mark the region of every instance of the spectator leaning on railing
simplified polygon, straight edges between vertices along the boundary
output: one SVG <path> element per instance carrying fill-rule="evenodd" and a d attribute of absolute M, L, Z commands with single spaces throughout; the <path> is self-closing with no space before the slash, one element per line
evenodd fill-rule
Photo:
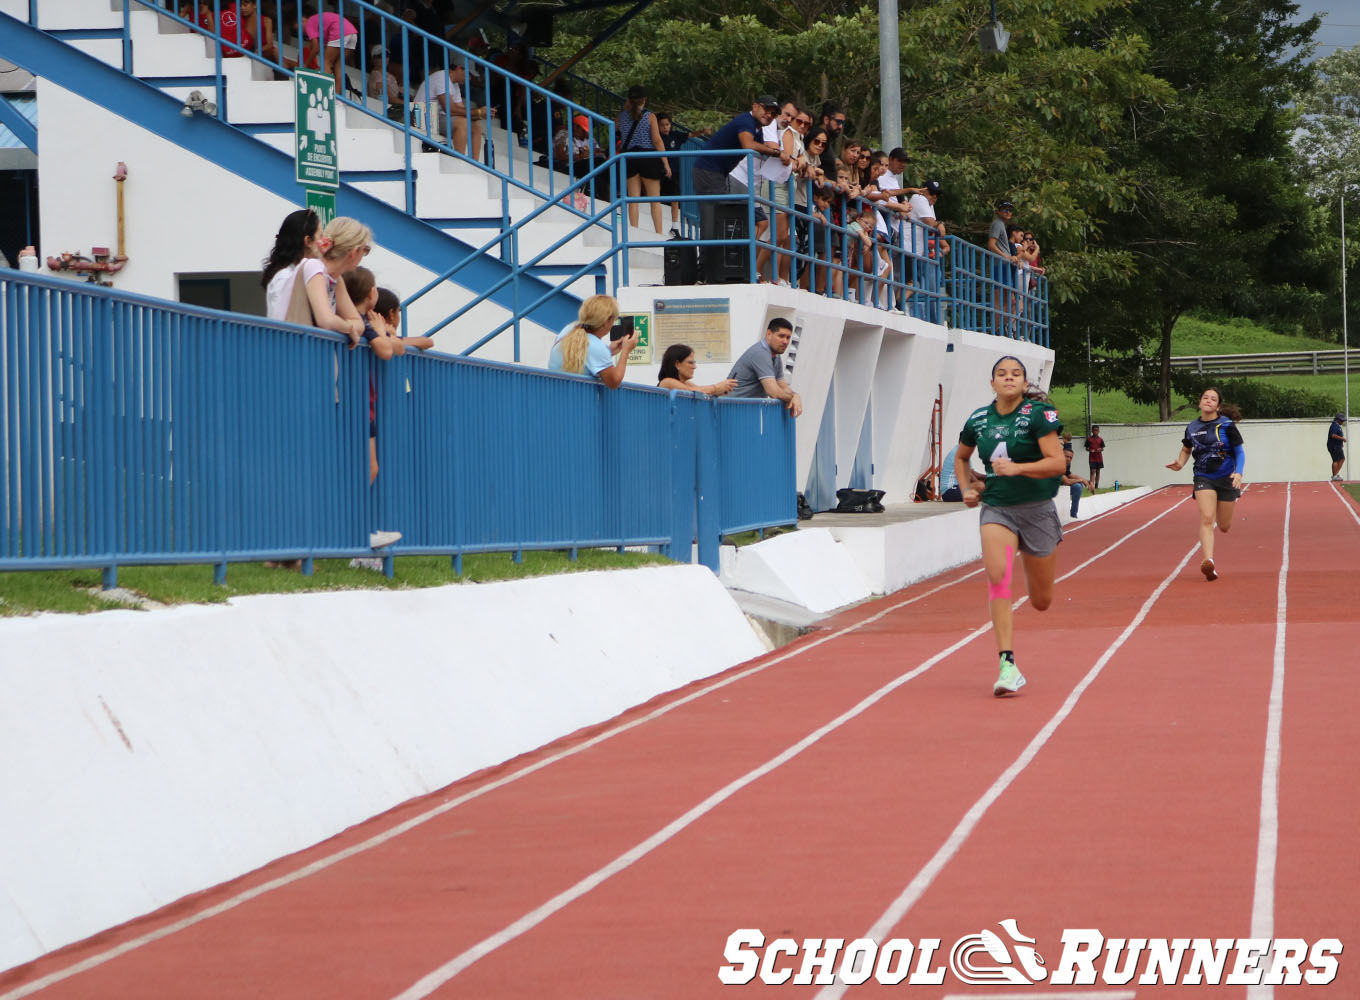
<path fill-rule="evenodd" d="M 761 398 L 765 397 L 782 400 L 793 417 L 799 417 L 803 411 L 801 397 L 791 389 L 784 375 L 782 356 L 789 346 L 792 335 L 792 325 L 788 319 L 777 317 L 770 321 L 763 337 L 744 352 L 733 365 L 728 377 L 736 381 L 736 386 L 730 394 L 734 397 Z"/>
<path fill-rule="evenodd" d="M 841 143 L 846 121 L 845 111 L 835 102 L 827 102 L 822 106 L 820 125 L 827 130 L 828 140 L 825 148 L 820 154 L 820 165 L 827 180 L 834 180 L 836 173 L 836 160 L 841 151 Z"/>
<path fill-rule="evenodd" d="M 624 378 L 629 354 L 637 344 L 638 336 L 636 332 L 606 343 L 605 339 L 619 318 L 619 305 L 611 295 L 595 295 L 586 299 L 579 309 L 577 322 L 567 327 L 552 345 L 547 368 L 552 371 L 589 375 L 598 379 L 610 388 L 619 388 Z"/>
<path fill-rule="evenodd" d="M 769 95 L 760 95 L 752 105 L 750 111 L 739 114 L 715 132 L 705 145 L 703 155 L 695 157 L 692 172 L 694 193 L 698 195 L 729 194 L 729 173 L 741 157 L 732 151 L 750 150 L 763 156 L 784 156 L 780 148 L 761 139 L 762 130 L 774 119 L 779 107 L 777 99 Z"/>
<path fill-rule="evenodd" d="M 722 396 L 732 391 L 736 386 L 736 381 L 730 377 L 709 385 L 697 385 L 693 381 L 697 363 L 693 348 L 684 344 L 674 344 L 667 348 L 662 359 L 658 376 L 658 384 L 659 388 L 697 392 L 712 396 Z"/>
<path fill-rule="evenodd" d="M 279 229 L 274 246 L 265 264 L 261 282 L 266 288 L 267 314 L 271 319 L 319 327 L 349 336 L 352 344 L 357 344 L 362 333 L 363 324 L 347 295 L 342 296 L 346 309 L 338 309 L 336 282 L 341 271 L 330 274 L 328 261 L 322 257 L 323 250 L 334 250 L 333 241 L 320 231 L 319 218 L 313 209 L 303 209 L 289 214 Z"/>

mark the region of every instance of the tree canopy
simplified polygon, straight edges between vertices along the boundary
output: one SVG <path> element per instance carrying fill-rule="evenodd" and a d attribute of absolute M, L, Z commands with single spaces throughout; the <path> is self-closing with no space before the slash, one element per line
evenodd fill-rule
<path fill-rule="evenodd" d="M 1136 359 L 1149 349 L 1164 361 L 1160 384 L 1148 384 L 1140 364 L 1103 366 L 1110 379 L 1169 413 L 1172 336 L 1177 318 L 1193 310 L 1320 317 L 1330 222 L 1314 195 L 1326 164 L 1355 171 L 1360 142 L 1333 142 L 1324 121 L 1357 122 L 1356 56 L 1323 60 L 1316 89 L 1309 47 L 1319 19 L 1301 19 L 1291 0 L 1002 0 L 997 8 L 1012 37 L 1004 56 L 982 54 L 977 33 L 990 19 L 987 0 L 898 0 L 903 135 L 879 137 L 878 8 L 828 0 L 732 0 L 720 13 L 694 0 L 660 0 L 578 64 L 576 71 L 619 93 L 640 82 L 660 107 L 690 126 L 715 127 L 768 91 L 816 112 L 826 98 L 843 105 L 858 137 L 883 148 L 902 145 L 912 156 L 909 181 L 940 180 L 945 189 L 936 213 L 958 234 L 980 238 L 991 218 L 990 206 L 1004 196 L 1017 204 L 1016 221 L 1039 233 L 1054 301 L 1053 336 L 1059 380 L 1083 380 L 1086 336 L 1104 353 Z M 616 14 L 597 10 L 560 21 L 551 58 L 562 59 L 586 45 Z M 1311 160 L 1292 139 L 1316 129 Z"/>

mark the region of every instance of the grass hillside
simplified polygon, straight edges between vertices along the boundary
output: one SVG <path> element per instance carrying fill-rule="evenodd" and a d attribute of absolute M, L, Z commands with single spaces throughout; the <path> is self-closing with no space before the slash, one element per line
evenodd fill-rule
<path fill-rule="evenodd" d="M 1338 343 L 1281 334 L 1246 320 L 1219 321 L 1196 318 L 1182 318 L 1175 327 L 1173 349 L 1175 355 L 1262 353 L 1339 349 Z M 1092 420 L 1096 423 L 1149 423 L 1159 421 L 1156 404 L 1137 403 L 1122 392 L 1094 392 L 1091 399 Z M 1342 374 L 1279 376 L 1254 380 L 1266 385 L 1331 396 L 1339 410 L 1344 396 L 1344 380 Z M 1055 387 L 1050 394 L 1074 434 L 1085 428 L 1087 386 L 1082 379 L 1076 385 Z M 1069 358 L 1056 358 L 1055 382 L 1084 376 L 1085 356 Z M 1183 397 L 1173 400 L 1173 419 L 1180 420 L 1192 412 L 1192 407 Z M 1352 372 L 1351 389 L 1353 398 L 1360 399 L 1360 373 Z M 1214 383 L 1213 376 L 1205 376 L 1205 385 Z"/>

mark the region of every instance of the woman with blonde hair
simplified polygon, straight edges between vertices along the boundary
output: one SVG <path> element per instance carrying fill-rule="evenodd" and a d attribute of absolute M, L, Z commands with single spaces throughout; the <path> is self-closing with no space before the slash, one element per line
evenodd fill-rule
<path fill-rule="evenodd" d="M 639 336 L 634 332 L 606 343 L 605 338 L 619 318 L 619 305 L 611 295 L 595 295 L 586 299 L 579 309 L 577 322 L 567 327 L 554 342 L 549 359 L 548 370 L 588 375 L 597 378 L 610 388 L 617 388 L 623 381 L 629 354 L 636 345 Z"/>
<path fill-rule="evenodd" d="M 363 321 L 341 278 L 360 264 L 371 250 L 372 233 L 369 227 L 351 218 L 335 217 L 324 229 L 316 244 L 321 256 L 321 270 L 307 275 L 306 290 L 315 325 L 347 334 L 353 344 L 358 344 L 363 332 Z"/>
<path fill-rule="evenodd" d="M 352 219 L 338 218 L 319 233 L 319 221 L 314 211 L 308 209 L 290 213 L 281 227 L 262 278 L 267 290 L 268 315 L 272 319 L 322 328 L 348 336 L 353 344 L 358 343 L 363 331 L 363 322 L 342 285 L 337 286 L 341 275 L 356 266 L 367 252 L 372 232 Z"/>

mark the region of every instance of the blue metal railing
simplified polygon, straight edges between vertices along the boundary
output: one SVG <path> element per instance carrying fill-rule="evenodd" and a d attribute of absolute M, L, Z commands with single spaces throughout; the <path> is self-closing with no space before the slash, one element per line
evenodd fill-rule
<path fill-rule="evenodd" d="M 247 40 L 242 33 L 221 33 L 222 9 L 232 9 L 231 0 L 211 0 L 212 25 L 179 15 L 181 0 L 122 0 L 123 71 L 134 74 L 131 11 L 146 9 L 205 36 L 213 53 L 213 85 L 217 86 L 217 116 L 228 120 L 224 64 L 243 57 L 290 77 L 298 66 L 325 71 L 326 51 L 336 52 L 337 101 L 385 123 L 403 137 L 406 211 L 416 214 L 416 174 L 411 157 L 423 149 L 436 150 L 482 167 L 501 183 L 503 214 L 510 188 L 553 200 L 571 187 L 570 168 L 555 151 L 549 134 L 543 161 L 518 162 L 510 150 L 498 156 L 491 142 L 490 115 L 481 120 L 473 107 L 505 109 L 522 89 L 545 113 L 529 117 L 527 136 L 531 146 L 540 142 L 549 121 L 570 123 L 579 114 L 590 120 L 592 132 L 604 139 L 604 156 L 590 154 L 590 165 L 603 162 L 614 146 L 613 119 L 526 80 L 422 30 L 366 0 L 323 0 L 322 16 L 339 15 L 343 38 L 354 37 L 354 48 L 330 47 L 322 36 L 314 60 L 304 52 L 304 0 L 258 0 L 255 33 Z M 458 115 L 440 107 L 440 94 L 426 93 L 420 101 L 414 79 L 425 80 L 434 72 L 448 72 L 463 66 L 468 77 L 460 88 L 464 110 Z M 465 137 L 484 128 L 485 149 L 473 149 Z M 272 51 L 260 26 L 267 18 L 271 23 Z M 40 3 L 33 0 L 29 21 L 36 26 Z M 455 125 L 464 148 L 455 148 Z M 391 92 L 391 80 L 398 82 L 398 93 Z M 368 97 L 371 79 L 377 92 Z M 289 57 L 285 44 L 297 48 Z M 289 31 L 289 41 L 284 43 L 283 28 Z"/>
<path fill-rule="evenodd" d="M 405 93 L 394 104 L 387 79 L 397 61 L 429 72 L 464 65 L 483 74 L 479 85 L 467 88 L 485 105 L 509 105 L 514 88 L 525 88 L 527 107 L 539 98 L 543 112 L 526 116 L 527 135 L 533 144 L 537 117 L 565 120 L 585 112 L 594 135 L 606 139 L 600 159 L 592 152 L 583 166 L 562 164 L 550 144 L 542 166 L 518 167 L 513 156 L 507 157 L 508 174 L 491 167 L 502 187 L 500 234 L 452 266 L 405 304 L 454 277 L 478 256 L 494 252 L 512 269 L 490 289 L 476 288 L 473 302 L 439 324 L 445 325 L 487 297 L 513 285 L 511 317 L 465 352 L 470 353 L 507 329 L 514 329 L 518 361 L 520 323 L 582 276 L 594 275 L 597 290 L 605 290 L 604 274 L 611 274 L 611 292 L 629 282 L 629 250 L 673 247 L 671 241 L 631 241 L 622 213 L 628 205 L 678 201 L 684 208 L 687 243 L 707 254 L 745 253 L 744 281 L 778 278 L 777 261 L 785 260 L 792 284 L 968 329 L 1048 344 L 1048 298 L 1046 278 L 951 236 L 941 241 L 912 221 L 900 225 L 892 238 L 865 252 L 847 226 L 819 221 L 812 210 L 796 205 L 794 181 L 785 184 L 788 204 L 778 204 L 771 183 L 740 196 L 694 195 L 690 165 L 700 151 L 695 147 L 665 154 L 649 152 L 612 156 L 615 121 L 519 78 L 383 12 L 365 0 L 333 0 L 341 17 L 348 8 L 371 15 L 372 23 L 358 16 L 356 51 L 336 48 L 341 69 L 376 70 L 380 81 L 377 110 L 367 98 L 340 97 L 344 103 L 375 117 L 395 108 L 398 121 L 388 122 L 404 136 L 407 210 L 416 211 L 412 154 L 416 142 L 471 161 L 472 157 L 451 147 L 452 116 Z M 247 48 L 249 57 L 282 72 L 291 72 L 278 51 L 267 56 L 262 32 L 248 46 L 178 16 L 171 0 L 122 0 L 126 69 L 131 70 L 130 10 L 135 2 L 212 38 L 221 97 L 223 49 Z M 623 198 L 628 158 L 669 156 L 681 179 L 678 198 Z M 553 207 L 575 215 L 580 223 L 546 250 L 524 261 L 519 250 L 521 232 Z M 585 265 L 549 267 L 547 258 L 593 227 L 609 232 L 610 245 Z M 714 229 L 697 226 L 698 217 L 719 201 L 744 204 L 745 236 L 713 240 Z M 754 223 L 757 209 L 790 218 L 789 238 L 762 268 Z M 510 224 L 507 193 L 512 185 L 546 199 L 527 216 Z M 276 41 L 285 12 L 301 15 L 301 0 L 262 0 L 260 11 L 274 11 Z M 520 274 L 558 277 L 550 292 L 520 296 Z M 469 133 L 475 124 L 468 102 L 461 123 Z M 888 256 L 890 269 L 880 275 L 880 253 Z M 223 0 L 212 0 L 217 24 Z M 810 184 L 804 184 L 805 203 L 812 204 Z M 609 191 L 609 197 L 595 197 L 597 187 Z M 219 99 L 218 114 L 225 116 L 225 99 Z M 730 267 L 721 280 L 736 280 Z M 395 46 L 402 60 L 390 58 Z"/>
<path fill-rule="evenodd" d="M 312 558 L 366 555 L 371 530 L 397 530 L 404 536 L 387 554 L 434 553 L 460 558 L 467 552 L 636 545 L 658 546 L 687 562 L 695 525 L 714 535 L 698 539 L 706 564 L 716 569 L 718 535 L 743 528 L 791 523 L 796 520 L 792 421 L 778 403 L 716 400 L 632 386 L 610 392 L 596 380 L 444 355 L 409 355 L 384 363 L 329 332 L 172 303 L 47 277 L 0 271 L 0 570 L 100 567 L 112 587 L 119 564 L 212 563 L 221 581 L 232 561 Z M 370 385 L 376 387 L 377 482 L 369 486 Z M 696 413 L 711 423 L 719 448 L 701 448 Z"/>
<path fill-rule="evenodd" d="M 624 197 L 624 205 L 681 202 L 689 218 L 713 212 L 737 223 L 734 237 L 711 238 L 726 225 L 718 216 L 709 226 L 689 226 L 683 240 L 635 240 L 620 226 L 616 285 L 630 285 L 628 249 L 694 247 L 702 254 L 725 254 L 730 262 L 720 268 L 699 268 L 699 280 L 749 282 L 780 280 L 785 273 L 789 283 L 835 297 L 904 313 L 931 322 L 1049 345 L 1048 286 L 1046 276 L 954 236 L 942 237 L 913 219 L 903 220 L 889 236 L 873 235 L 867 247 L 858 233 L 831 218 L 848 220 L 855 203 L 837 195 L 838 204 L 819 212 L 812 183 L 791 179 L 782 185 L 764 181 L 743 194 L 694 195 L 692 183 L 683 184 L 679 197 Z M 632 152 L 622 155 L 616 169 L 624 177 L 628 159 L 669 157 L 673 171 L 680 164 L 683 178 L 690 178 L 688 166 L 703 150 L 668 152 Z M 773 221 L 761 240 L 756 237 L 757 209 Z M 779 242 L 774 222 L 782 214 L 787 221 L 787 237 Z M 756 156 L 747 151 L 748 177 Z"/>

